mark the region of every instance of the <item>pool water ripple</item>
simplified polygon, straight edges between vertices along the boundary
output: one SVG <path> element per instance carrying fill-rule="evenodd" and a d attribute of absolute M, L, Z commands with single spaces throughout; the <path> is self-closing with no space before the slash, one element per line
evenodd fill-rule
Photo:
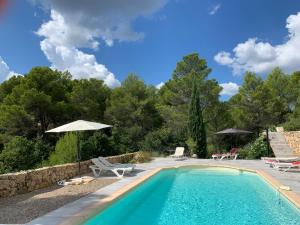
<path fill-rule="evenodd" d="M 166 225 L 170 224 L 175 225 L 212 225 L 216 224 L 235 225 L 300 225 L 300 215 L 299 211 L 256 174 L 248 172 L 241 172 L 237 170 L 213 168 L 179 168 L 173 169 L 163 170 L 120 199 L 100 213 L 86 222 L 87 225 L 115 225 L 119 224 L 126 225 Z"/>

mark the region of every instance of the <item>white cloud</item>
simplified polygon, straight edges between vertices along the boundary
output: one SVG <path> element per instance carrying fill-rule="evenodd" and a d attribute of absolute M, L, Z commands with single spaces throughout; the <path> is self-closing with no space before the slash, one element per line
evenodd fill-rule
<path fill-rule="evenodd" d="M 113 87 L 121 84 L 108 69 L 97 61 L 95 55 L 83 53 L 82 48 L 89 48 L 97 51 L 99 47 L 103 42 L 108 46 L 113 46 L 115 41 L 123 42 L 124 41 L 136 41 L 142 39 L 145 35 L 141 32 L 137 32 L 133 30 L 131 25 L 134 20 L 140 17 L 148 17 L 157 11 L 166 4 L 167 0 L 148 0 L 144 1 L 136 0 L 129 0 L 125 1 L 113 0 L 108 1 L 104 0 L 89 0 L 87 4 L 80 0 L 36 0 L 32 1 L 42 3 L 44 7 L 49 9 L 51 13 L 51 17 L 49 21 L 42 24 L 37 33 L 40 36 L 45 38 L 41 42 L 41 48 L 53 67 L 60 70 L 68 70 L 77 78 L 87 78 L 94 77 L 99 79 L 103 79 L 108 86 Z"/>
<path fill-rule="evenodd" d="M 223 88 L 220 94 L 223 95 L 227 96 L 231 96 L 235 95 L 238 91 L 239 90 L 239 86 L 236 83 L 230 82 L 226 83 L 223 83 L 219 85 Z"/>
<path fill-rule="evenodd" d="M 83 78 L 96 78 L 104 81 L 107 86 L 111 87 L 115 87 L 120 86 L 120 82 L 115 78 L 114 74 L 109 71 L 104 65 L 98 63 L 94 55 L 86 54 L 74 47 L 62 46 L 56 46 L 51 43 L 47 38 L 41 42 L 41 48 L 46 55 L 48 59 L 52 64 L 53 68 L 63 71 L 68 70 L 76 79 Z"/>
<path fill-rule="evenodd" d="M 161 82 L 155 86 L 157 89 L 162 89 L 160 88 L 166 84 L 163 82 Z"/>
<path fill-rule="evenodd" d="M 237 46 L 233 49 L 233 53 L 232 55 L 228 52 L 223 51 L 218 53 L 214 58 L 219 64 L 228 66 L 232 69 L 234 74 L 240 74 L 246 71 L 250 71 L 258 73 L 265 73 L 269 72 L 276 67 L 280 67 L 284 71 L 289 73 L 300 69 L 300 55 L 296 49 L 300 49 L 300 12 L 295 15 L 290 15 L 287 19 L 286 23 L 286 27 L 289 33 L 288 40 L 284 43 L 277 45 L 273 45 L 267 42 L 263 42 L 258 40 L 258 38 L 249 38 L 246 42 L 237 44 Z"/>
<path fill-rule="evenodd" d="M 0 55 L 0 82 L 1 82 L 10 78 L 13 76 L 18 76 L 21 74 L 15 73 L 16 72 L 10 70 L 9 66 L 7 64 L 2 58 Z"/>
<path fill-rule="evenodd" d="M 10 72 L 9 68 L 5 61 L 0 57 L 0 80 L 3 80 L 7 77 Z"/>
<path fill-rule="evenodd" d="M 209 14 L 211 15 L 214 15 L 218 12 L 221 7 L 221 4 L 220 3 L 215 5 L 209 10 Z"/>

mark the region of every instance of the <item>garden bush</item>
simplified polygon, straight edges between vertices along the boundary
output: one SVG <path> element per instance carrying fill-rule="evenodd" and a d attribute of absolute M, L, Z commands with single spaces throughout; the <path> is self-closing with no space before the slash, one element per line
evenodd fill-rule
<path fill-rule="evenodd" d="M 266 156 L 268 151 L 267 146 L 265 139 L 265 138 L 263 135 L 261 136 L 252 142 L 251 142 L 244 147 L 239 151 L 239 154 L 240 158 L 249 159 L 258 159 L 263 156 Z"/>
<path fill-rule="evenodd" d="M 55 165 L 75 162 L 77 158 L 77 138 L 76 134 L 72 133 L 67 133 L 62 137 L 60 138 L 56 144 L 55 149 L 55 151 L 50 155 L 49 160 L 49 165 Z"/>
<path fill-rule="evenodd" d="M 144 139 L 141 145 L 141 149 L 143 150 L 150 151 L 154 151 L 163 153 L 167 151 L 168 150 L 175 149 L 176 146 L 186 146 L 186 144 L 183 145 L 182 141 L 176 139 L 176 138 L 172 133 L 171 129 L 163 127 L 147 134 Z"/>
<path fill-rule="evenodd" d="M 84 140 L 81 139 L 81 151 L 82 159 L 85 160 L 101 156 L 109 156 L 113 155 L 118 154 L 118 151 L 115 151 L 115 149 L 112 143 L 112 138 L 107 136 L 106 134 L 100 131 L 98 132 L 94 132 L 94 134 L 93 135 L 88 137 Z"/>
<path fill-rule="evenodd" d="M 0 155 L 0 171 L 1 173 L 18 171 L 21 170 L 25 170 L 33 168 L 39 160 L 38 156 L 35 153 L 34 142 L 24 137 L 19 136 L 15 136 L 17 137 L 12 138 L 9 142 L 4 145 L 4 148 Z"/>

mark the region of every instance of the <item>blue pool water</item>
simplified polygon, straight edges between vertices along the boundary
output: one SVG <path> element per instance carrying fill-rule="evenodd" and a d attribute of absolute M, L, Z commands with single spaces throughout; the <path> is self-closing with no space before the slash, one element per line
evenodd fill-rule
<path fill-rule="evenodd" d="M 157 174 L 89 220 L 84 224 L 89 225 L 201 225 L 212 225 L 216 224 L 233 225 L 300 225 L 300 212 L 284 198 L 257 175 L 249 172 L 241 172 L 237 170 L 212 168 L 180 168 L 174 169 L 164 170 Z"/>

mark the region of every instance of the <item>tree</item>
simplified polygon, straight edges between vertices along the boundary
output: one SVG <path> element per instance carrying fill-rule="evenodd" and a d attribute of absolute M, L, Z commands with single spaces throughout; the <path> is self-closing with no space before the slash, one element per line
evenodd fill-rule
<path fill-rule="evenodd" d="M 110 94 L 110 89 L 105 85 L 103 81 L 95 79 L 91 79 L 87 80 L 83 79 L 81 80 L 75 80 L 73 86 L 73 90 L 70 96 L 70 101 L 74 108 L 77 118 L 81 118 L 87 120 L 98 121 L 102 121 L 104 117 L 104 113 L 106 109 L 107 100 Z"/>
<path fill-rule="evenodd" d="M 239 93 L 234 96 L 230 99 L 230 104 L 232 117 L 237 127 L 251 130 L 255 132 L 258 136 L 261 131 L 265 129 L 271 125 L 273 120 L 273 116 L 271 112 L 272 108 L 272 96 L 270 90 L 264 83 L 261 77 L 255 76 L 257 75 L 253 73 L 247 72 L 244 78 L 244 81 L 242 85 L 239 90 Z"/>
<path fill-rule="evenodd" d="M 189 106 L 188 123 L 189 133 L 191 138 L 192 138 L 195 143 L 195 152 L 199 158 L 206 158 L 207 154 L 207 150 L 206 135 L 205 126 L 203 120 L 201 108 L 200 103 L 200 98 L 198 88 L 198 84 L 196 79 L 194 79 L 191 98 Z"/>
<path fill-rule="evenodd" d="M 25 136 L 30 138 L 34 138 L 36 134 L 36 128 L 32 117 L 25 111 L 23 107 L 16 105 L 7 105 L 4 104 L 0 105 L 0 135 L 11 136 L 9 137 L 18 136 Z M 7 142 L 2 143 L 3 144 Z"/>
<path fill-rule="evenodd" d="M 300 130 L 300 103 L 298 103 L 295 108 L 292 114 L 289 115 L 285 123 L 283 123 L 283 125 L 285 129 L 286 130 L 295 131 Z"/>
<path fill-rule="evenodd" d="M 272 120 L 271 123 L 275 125 L 278 125 L 284 122 L 286 119 L 287 114 L 291 112 L 291 106 L 294 102 L 293 97 L 291 90 L 289 90 L 290 86 L 290 76 L 286 74 L 284 74 L 280 68 L 275 68 L 269 75 L 268 73 L 266 80 L 263 82 L 270 92 L 269 101 L 269 110 L 272 116 Z"/>
<path fill-rule="evenodd" d="M 145 85 L 145 83 L 134 74 L 130 74 L 121 86 L 112 90 L 106 113 L 106 120 L 110 121 L 110 123 L 114 124 L 113 131 L 113 136 L 116 148 L 123 152 L 139 150 L 146 134 L 158 128 L 162 125 L 162 119 L 156 106 L 156 94 L 154 89 Z"/>
<path fill-rule="evenodd" d="M 207 67 L 207 64 L 205 60 L 204 59 L 200 59 L 198 53 L 193 53 L 186 56 L 184 56 L 182 61 L 178 62 L 176 68 L 173 73 L 173 79 L 177 79 L 183 77 L 192 72 L 196 73 L 200 78 L 201 79 L 205 79 L 211 71 L 211 69 Z"/>
<path fill-rule="evenodd" d="M 171 78 L 159 91 L 159 106 L 158 108 L 164 120 L 165 127 L 171 128 L 173 139 L 179 145 L 185 144 L 188 137 L 188 128 L 187 124 L 188 118 L 188 105 L 191 97 L 193 85 L 195 78 L 198 84 L 199 90 L 200 103 L 204 122 L 205 122 L 208 134 L 214 135 L 215 130 L 210 130 L 214 127 L 209 125 L 218 119 L 215 117 L 222 117 L 222 114 L 217 114 L 218 108 L 220 103 L 219 98 L 219 94 L 222 89 L 216 80 L 207 78 L 211 70 L 204 59 L 200 58 L 198 54 L 194 53 L 183 57 L 182 61 L 178 62 Z M 212 138 L 208 138 L 210 141 Z"/>
<path fill-rule="evenodd" d="M 25 79 L 21 76 L 14 76 L 0 84 L 0 102 L 3 102 L 4 98 L 11 93 L 14 87 L 19 85 L 20 84 L 22 79 Z"/>

